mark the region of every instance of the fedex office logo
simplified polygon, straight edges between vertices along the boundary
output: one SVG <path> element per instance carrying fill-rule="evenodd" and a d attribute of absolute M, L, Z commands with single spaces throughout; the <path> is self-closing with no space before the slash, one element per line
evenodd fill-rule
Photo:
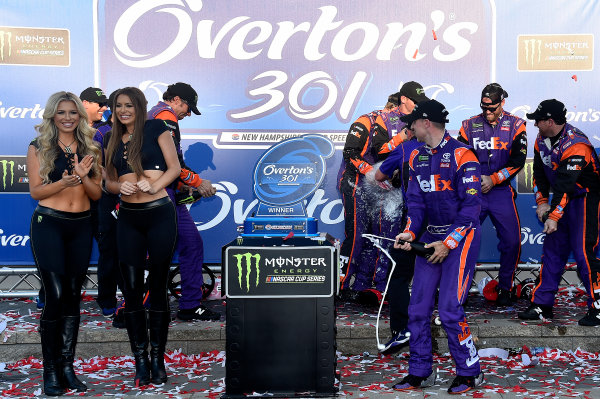
<path fill-rule="evenodd" d="M 429 175 L 426 179 L 422 179 L 420 175 L 417 176 L 418 183 L 420 187 L 423 192 L 429 192 L 444 191 L 448 190 L 452 191 L 453 190 L 451 186 L 451 180 L 447 180 L 441 179 L 441 175 L 435 174 L 437 175 Z"/>
<path fill-rule="evenodd" d="M 483 150 L 485 149 L 490 150 L 494 149 L 503 150 L 508 150 L 507 145 L 508 147 L 508 142 L 503 142 L 497 137 L 492 137 L 489 141 L 481 140 L 478 138 L 474 138 L 473 143 L 473 148 Z"/>
<path fill-rule="evenodd" d="M 477 176 L 473 175 L 470 177 L 464 177 L 462 178 L 462 182 L 465 184 L 479 182 L 480 180 Z"/>

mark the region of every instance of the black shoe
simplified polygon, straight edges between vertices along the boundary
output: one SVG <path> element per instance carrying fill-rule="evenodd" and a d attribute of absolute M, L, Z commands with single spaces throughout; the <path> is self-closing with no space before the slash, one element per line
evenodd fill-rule
<path fill-rule="evenodd" d="M 44 320 L 40 320 L 40 331 L 43 360 L 43 391 L 46 396 L 61 396 L 66 392 L 60 382 L 60 352 L 61 346 L 56 344 L 61 342 L 62 323 L 56 320 L 50 321 Z"/>
<path fill-rule="evenodd" d="M 161 384 L 166 382 L 168 378 L 165 369 L 164 358 L 165 348 L 168 336 L 168 330 L 170 319 L 170 311 L 157 311 L 149 310 L 149 317 L 150 355 L 151 383 L 155 384 Z"/>
<path fill-rule="evenodd" d="M 511 291 L 500 288 L 498 290 L 498 296 L 496 301 L 496 305 L 502 307 L 504 307 L 512 305 Z"/>
<path fill-rule="evenodd" d="M 451 385 L 448 390 L 448 393 L 453 394 L 461 394 L 466 392 L 480 385 L 484 380 L 484 374 L 480 373 L 479 375 L 475 376 L 462 376 L 458 375 L 453 381 Z"/>
<path fill-rule="evenodd" d="M 359 291 L 358 291 L 351 289 L 341 289 L 338 298 L 341 302 L 352 303 L 358 303 L 359 301 Z"/>
<path fill-rule="evenodd" d="M 410 334 L 407 328 L 397 333 L 393 334 L 392 338 L 386 343 L 384 347 L 380 352 L 385 355 L 392 354 L 396 353 L 409 344 Z"/>
<path fill-rule="evenodd" d="M 131 312 L 124 312 L 125 322 L 131 347 L 135 360 L 135 373 L 134 382 L 136 387 L 141 387 L 150 384 L 150 363 L 147 350 L 149 342 L 148 333 L 146 311 L 143 309 Z"/>
<path fill-rule="evenodd" d="M 540 305 L 532 303 L 526 311 L 518 313 L 518 318 L 528 320 L 542 320 L 549 319 L 553 318 L 553 312 L 551 306 Z"/>
<path fill-rule="evenodd" d="M 61 383 L 62 387 L 74 390 L 78 392 L 85 392 L 88 388 L 75 374 L 73 366 L 75 354 L 75 348 L 78 340 L 78 336 L 80 320 L 80 316 L 64 316 L 62 320 L 62 343 L 60 368 L 61 376 Z"/>
<path fill-rule="evenodd" d="M 192 321 L 196 320 L 209 321 L 215 321 L 220 320 L 221 315 L 220 314 L 209 309 L 202 305 L 198 306 L 198 307 L 190 309 L 182 309 L 178 310 L 177 314 L 177 318 L 184 321 Z"/>
<path fill-rule="evenodd" d="M 436 380 L 437 374 L 434 372 L 427 377 L 421 377 L 409 374 L 400 381 L 392 385 L 392 389 L 402 391 L 409 391 L 418 389 L 424 387 L 429 387 L 434 385 Z"/>
<path fill-rule="evenodd" d="M 583 318 L 578 321 L 578 324 L 582 326 L 596 326 L 600 325 L 600 310 L 593 307 L 592 307 L 590 308 L 589 308 L 587 313 Z"/>

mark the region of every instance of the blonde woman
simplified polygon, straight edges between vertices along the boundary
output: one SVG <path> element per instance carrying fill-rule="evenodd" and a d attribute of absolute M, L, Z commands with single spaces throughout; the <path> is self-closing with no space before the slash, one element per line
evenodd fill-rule
<path fill-rule="evenodd" d="M 136 366 L 135 386 L 147 385 L 151 381 L 155 384 L 165 383 L 167 379 L 164 363 L 164 354 L 170 319 L 167 291 L 168 272 L 176 240 L 176 219 L 175 208 L 164 188 L 179 176 L 180 166 L 171 132 L 162 120 L 147 120 L 147 102 L 143 93 L 135 87 L 125 87 L 116 93 L 114 110 L 115 118 L 111 135 L 106 152 L 106 186 L 110 192 L 121 195 L 117 227 L 117 244 L 123 283 L 122 289 L 125 299 L 125 321 Z M 149 271 L 148 280 L 150 295 L 149 325 L 150 337 L 149 341 L 146 315 L 143 305 L 144 285 L 144 271 L 147 255 Z M 150 340 L 151 349 L 149 361 L 147 349 Z"/>
<path fill-rule="evenodd" d="M 81 288 L 88 268 L 92 244 L 92 230 L 90 210 L 90 201 L 99 199 L 101 192 L 100 150 L 92 141 L 94 130 L 89 127 L 86 112 L 80 99 L 72 93 L 62 91 L 51 95 L 45 107 L 42 123 L 35 127 L 39 134 L 29 145 L 27 156 L 27 168 L 29 176 L 29 186 L 31 197 L 39 202 L 32 216 L 30 232 L 31 247 L 45 293 L 44 304 L 40 320 L 40 329 L 44 368 L 43 377 L 44 393 L 49 396 L 63 395 L 66 389 L 75 389 L 79 392 L 87 391 L 86 387 L 74 373 L 73 364 L 79 326 Z"/>

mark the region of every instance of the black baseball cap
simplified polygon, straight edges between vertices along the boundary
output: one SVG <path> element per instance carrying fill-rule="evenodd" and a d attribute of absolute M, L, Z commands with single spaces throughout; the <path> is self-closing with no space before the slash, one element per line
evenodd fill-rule
<path fill-rule="evenodd" d="M 83 101 L 95 102 L 101 104 L 107 104 L 108 100 L 105 94 L 102 89 L 93 87 L 88 87 L 81 93 L 79 97 Z"/>
<path fill-rule="evenodd" d="M 562 124 L 566 122 L 566 109 L 563 103 L 555 99 L 549 99 L 541 102 L 533 113 L 526 113 L 526 118 L 538 121 L 543 120 L 552 119 L 558 124 Z"/>
<path fill-rule="evenodd" d="M 404 83 L 399 92 L 396 94 L 400 102 L 400 96 L 404 96 L 411 99 L 416 103 L 419 103 L 430 99 L 425 95 L 425 91 L 422 85 L 417 82 L 413 81 L 408 82 Z"/>
<path fill-rule="evenodd" d="M 447 123 L 450 121 L 445 117 L 449 114 L 444 105 L 437 101 L 432 99 L 418 103 L 410 114 L 402 116 L 400 120 L 406 123 L 409 128 L 413 122 L 419 119 L 427 119 L 433 122 L 443 123 Z"/>
<path fill-rule="evenodd" d="M 170 94 L 174 96 L 178 96 L 187 103 L 190 109 L 193 113 L 197 115 L 202 115 L 197 108 L 198 95 L 196 91 L 188 84 L 181 82 L 179 82 L 168 86 L 167 91 Z"/>
<path fill-rule="evenodd" d="M 508 97 L 508 93 L 502 88 L 500 84 L 496 83 L 491 83 L 486 85 L 482 91 L 481 95 L 481 99 L 486 98 L 486 97 L 490 99 L 492 105 L 497 104 L 501 102 Z"/>

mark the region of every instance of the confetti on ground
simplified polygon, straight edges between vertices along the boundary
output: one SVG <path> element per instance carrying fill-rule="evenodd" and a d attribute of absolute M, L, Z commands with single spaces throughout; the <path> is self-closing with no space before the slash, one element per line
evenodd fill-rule
<path fill-rule="evenodd" d="M 600 354 L 581 350 L 567 351 L 552 348 L 552 342 L 550 338 L 546 347 L 501 348 L 504 352 L 488 351 L 488 356 L 481 356 L 481 365 L 487 379 L 478 390 L 467 393 L 468 397 L 489 397 L 498 394 L 524 398 L 561 397 L 600 397 Z M 195 354 L 186 354 L 178 350 L 166 354 L 166 363 L 169 379 L 164 385 L 136 388 L 133 383 L 134 361 L 129 353 L 114 357 L 97 357 L 76 360 L 75 371 L 90 388 L 85 396 L 123 396 L 151 395 L 173 398 L 206 397 L 217 398 L 225 393 L 225 353 L 217 351 Z M 408 352 L 395 356 L 383 356 L 366 352 L 361 355 L 351 356 L 338 353 L 337 371 L 340 375 L 338 397 L 353 398 L 382 397 L 396 398 L 400 394 L 389 387 L 396 381 L 404 377 L 408 371 Z M 0 360 L 0 397 L 36 397 L 42 394 L 42 364 L 39 358 L 30 357 L 13 363 Z M 2 319 L 6 321 L 6 328 L 0 334 L 0 338 L 5 341 L 16 331 L 37 334 L 40 312 L 35 309 L 35 303 L 27 300 L 1 299 Z M 555 309 L 555 325 L 577 325 L 577 320 L 585 314 L 587 297 L 580 286 L 565 286 L 560 288 Z M 525 300 L 507 308 L 498 308 L 478 295 L 470 295 L 465 308 L 469 321 L 481 323 L 494 319 L 517 319 L 516 313 L 528 307 Z M 352 304 L 337 304 L 338 323 L 353 326 L 375 326 L 376 309 Z M 418 394 L 428 396 L 441 395 L 445 393 L 455 374 L 454 366 L 448 353 L 434 354 L 434 366 L 438 371 L 437 384 Z M 82 324 L 87 329 L 101 329 L 112 328 L 110 319 L 104 318 L 92 303 L 94 298 L 85 297 L 82 309 Z M 216 302 L 220 310 L 223 314 L 222 302 Z M 206 328 L 202 323 L 197 328 Z M 68 392 L 74 396 L 82 394 Z M 386 315 L 383 322 L 388 322 Z"/>

